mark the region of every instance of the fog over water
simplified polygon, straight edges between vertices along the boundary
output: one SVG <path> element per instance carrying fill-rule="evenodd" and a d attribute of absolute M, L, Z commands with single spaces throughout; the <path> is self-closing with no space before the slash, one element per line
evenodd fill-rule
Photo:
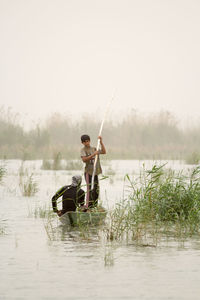
<path fill-rule="evenodd" d="M 41 120 L 55 111 L 69 114 L 74 118 L 87 112 L 92 113 L 101 118 L 107 102 L 114 93 L 115 97 L 112 109 L 113 116 L 119 116 L 121 112 L 125 113 L 132 108 L 144 113 L 168 110 L 177 116 L 179 120 L 189 124 L 198 121 L 200 108 L 199 96 L 200 60 L 199 56 L 200 48 L 199 34 L 200 24 L 200 1 L 152 1 L 84 0 L 68 1 L 64 0 L 54 1 L 50 0 L 34 1 L 8 1 L 0 0 L 0 105 L 11 106 L 16 112 L 20 112 L 26 125 L 30 125 L 32 120 Z"/>

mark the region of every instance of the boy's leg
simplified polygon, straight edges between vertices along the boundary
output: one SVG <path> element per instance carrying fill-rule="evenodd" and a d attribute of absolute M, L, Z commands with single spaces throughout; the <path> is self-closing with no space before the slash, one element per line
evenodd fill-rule
<path fill-rule="evenodd" d="M 89 203 L 91 198 L 90 195 L 91 197 L 90 193 L 91 195 L 90 190 L 91 182 L 90 175 L 87 173 L 83 174 L 85 175 L 85 179 L 87 188 L 86 197 L 86 206 L 89 206 Z"/>
<path fill-rule="evenodd" d="M 91 189 L 92 175 L 90 175 L 87 173 L 85 173 L 85 178 L 87 187 L 86 200 L 86 205 L 89 207 L 96 207 L 98 203 L 99 191 L 99 184 L 98 177 L 99 176 L 95 175 L 94 180 L 94 188 L 92 191 Z"/>
<path fill-rule="evenodd" d="M 91 206 L 96 207 L 98 203 L 99 191 L 99 184 L 98 177 L 99 176 L 95 175 L 94 180 L 94 188 L 91 192 Z"/>

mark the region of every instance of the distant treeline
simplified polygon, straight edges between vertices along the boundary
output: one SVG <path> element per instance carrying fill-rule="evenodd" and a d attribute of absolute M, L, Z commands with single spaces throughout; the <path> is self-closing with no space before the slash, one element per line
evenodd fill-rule
<path fill-rule="evenodd" d="M 181 129 L 176 120 L 169 112 L 162 112 L 144 117 L 132 111 L 125 118 L 118 122 L 106 121 L 103 131 L 103 138 L 108 153 L 106 157 L 112 159 L 186 159 L 191 153 L 200 153 L 200 125 L 195 128 Z M 63 159 L 75 159 L 79 158 L 80 149 L 82 146 L 80 142 L 80 136 L 87 133 L 91 136 L 92 144 L 96 145 L 100 122 L 95 120 L 95 117 L 83 116 L 77 121 L 72 121 L 69 117 L 56 113 L 46 120 L 45 125 L 38 125 L 28 131 L 26 131 L 20 123 L 19 117 L 8 110 L 6 111 L 2 109 L 0 112 L 0 158 L 11 159 L 9 158 L 24 159 L 45 159 L 52 158 L 56 153 L 60 153 Z"/>

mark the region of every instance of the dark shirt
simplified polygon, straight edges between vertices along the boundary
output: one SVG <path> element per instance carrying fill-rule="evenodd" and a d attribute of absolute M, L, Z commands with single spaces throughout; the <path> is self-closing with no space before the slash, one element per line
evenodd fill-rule
<path fill-rule="evenodd" d="M 57 199 L 62 196 L 62 213 L 64 213 L 68 211 L 75 211 L 77 207 L 77 206 L 84 205 L 85 192 L 83 190 L 76 186 L 76 187 L 70 185 L 68 186 L 64 186 L 59 190 L 56 193 L 52 198 L 52 203 L 53 211 L 56 212 L 57 212 Z"/>

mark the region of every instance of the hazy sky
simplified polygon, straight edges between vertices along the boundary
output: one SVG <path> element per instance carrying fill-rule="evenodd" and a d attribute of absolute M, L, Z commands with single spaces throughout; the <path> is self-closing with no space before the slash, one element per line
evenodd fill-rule
<path fill-rule="evenodd" d="M 107 102 L 115 93 L 115 100 L 112 107 L 112 111 L 119 114 L 123 111 L 133 108 L 143 112 L 163 110 L 169 110 L 179 116 L 191 116 L 196 117 L 200 115 L 200 0 L 67 0 L 0 0 L 0 106 L 12 106 L 14 110 L 30 119 L 42 118 L 53 112 L 69 112 L 76 117 L 78 113 L 104 111 Z"/>

